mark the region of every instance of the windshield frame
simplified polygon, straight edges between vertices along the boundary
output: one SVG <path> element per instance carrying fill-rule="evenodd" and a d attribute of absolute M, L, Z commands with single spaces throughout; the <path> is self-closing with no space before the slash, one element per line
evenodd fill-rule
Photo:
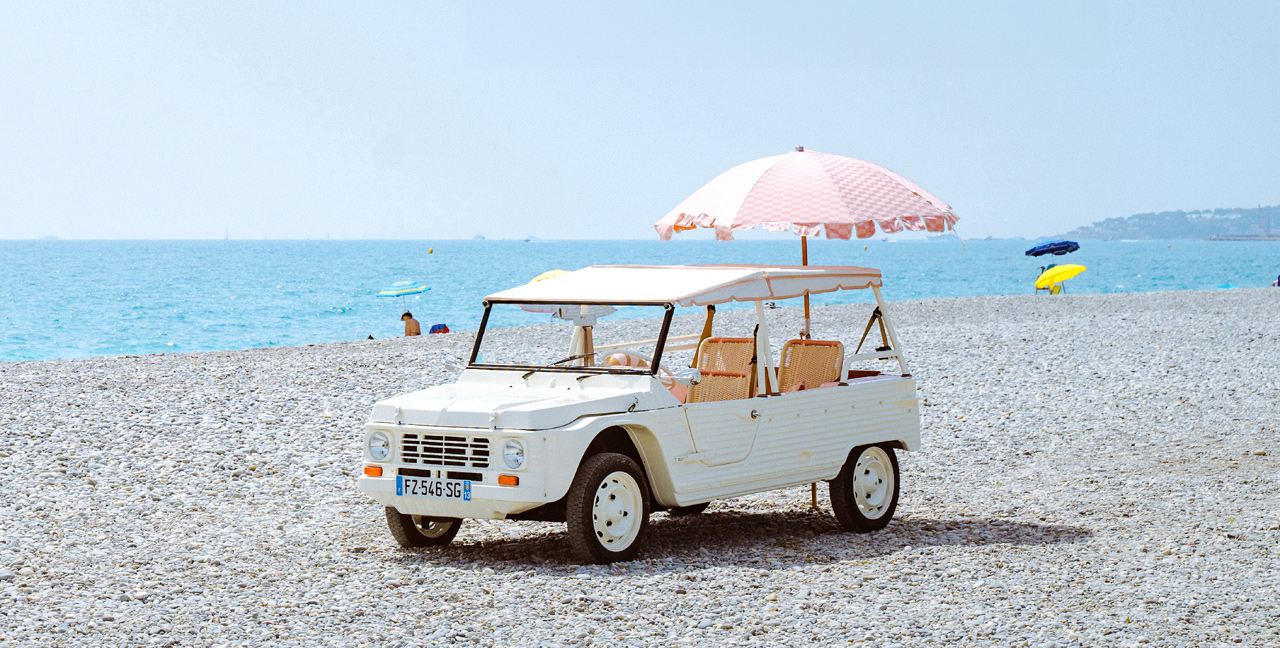
<path fill-rule="evenodd" d="M 468 369 L 570 373 L 587 374 L 640 375 L 656 376 L 659 370 L 663 352 L 675 309 L 672 303 L 655 304 L 651 303 L 584 301 L 531 301 L 483 300 L 484 310 L 467 366 Z M 600 305 L 615 306 L 662 306 L 664 310 L 663 321 L 655 344 L 652 365 L 647 369 L 628 367 L 599 367 L 498 364 L 478 363 L 477 360 L 487 326 L 492 306 L 499 303 L 504 304 L 527 305 L 582 306 Z"/>

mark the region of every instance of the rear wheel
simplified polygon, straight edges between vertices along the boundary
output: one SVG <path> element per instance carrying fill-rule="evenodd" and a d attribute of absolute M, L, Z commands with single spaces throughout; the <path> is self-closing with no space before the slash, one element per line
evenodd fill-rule
<path fill-rule="evenodd" d="M 575 554 L 583 561 L 600 564 L 629 560 L 637 554 L 642 545 L 650 511 L 647 481 L 641 468 L 629 457 L 616 453 L 601 453 L 586 459 L 580 467 L 567 495 L 566 522 L 570 544 Z"/>
<path fill-rule="evenodd" d="M 842 528 L 848 531 L 864 533 L 880 530 L 889 524 L 897 505 L 899 494 L 898 463 L 893 448 L 883 445 L 870 445 L 856 448 L 851 452 L 838 476 L 829 483 L 830 498 L 835 515 Z"/>
<path fill-rule="evenodd" d="M 447 545 L 453 540 L 460 528 L 461 520 L 454 518 L 441 518 L 403 514 L 389 505 L 385 510 L 389 531 L 393 537 L 403 548 L 414 548 Z"/>

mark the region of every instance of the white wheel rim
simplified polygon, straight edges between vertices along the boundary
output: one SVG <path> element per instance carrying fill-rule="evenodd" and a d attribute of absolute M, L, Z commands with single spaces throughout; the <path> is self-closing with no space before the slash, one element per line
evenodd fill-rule
<path fill-rule="evenodd" d="M 886 452 L 878 447 L 869 447 L 858 456 L 853 473 L 853 488 L 857 506 L 861 514 L 868 519 L 877 519 L 883 516 L 891 503 L 894 491 L 895 479 L 892 463 Z"/>
<path fill-rule="evenodd" d="M 625 550 L 634 540 L 640 531 L 640 521 L 643 503 L 639 483 L 629 474 L 622 471 L 615 471 L 604 478 L 595 491 L 592 509 L 593 527 L 597 540 L 603 548 L 615 552 Z"/>
<path fill-rule="evenodd" d="M 452 525 L 452 521 L 442 521 L 425 516 L 411 516 L 414 523 L 420 533 L 429 538 L 439 538 L 449 531 Z"/>

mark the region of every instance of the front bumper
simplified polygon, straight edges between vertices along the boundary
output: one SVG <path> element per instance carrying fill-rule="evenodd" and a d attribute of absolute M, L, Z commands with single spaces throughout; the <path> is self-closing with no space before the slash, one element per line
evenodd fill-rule
<path fill-rule="evenodd" d="M 393 453 L 389 461 L 377 462 L 365 451 L 364 464 L 382 466 L 382 477 L 363 476 L 357 477 L 357 489 L 380 504 L 393 507 L 405 514 L 463 518 L 499 519 L 559 500 L 568 491 L 581 456 L 600 427 L 596 419 L 582 419 L 567 427 L 546 431 L 459 429 L 377 423 L 365 424 L 365 437 L 379 430 L 392 435 Z M 396 475 L 458 479 L 463 476 L 449 477 L 450 471 L 482 475 L 479 479 L 471 479 L 470 500 L 437 498 L 417 495 L 397 495 Z M 501 450 L 506 439 L 518 439 L 525 446 L 526 463 L 519 469 L 508 469 L 501 460 Z M 519 479 L 519 486 L 501 486 L 498 475 L 516 475 Z M 418 447 L 406 447 L 406 438 Z"/>
<path fill-rule="evenodd" d="M 526 472 L 519 473 L 520 486 L 497 486 L 497 472 L 487 476 L 484 483 L 471 482 L 470 500 L 450 499 L 411 495 L 397 495 L 397 480 L 394 467 L 385 467 L 389 475 L 381 477 L 358 477 L 357 489 L 384 506 L 390 506 L 405 514 L 457 518 L 502 519 L 509 515 L 529 510 L 554 500 L 548 497 L 539 474 Z"/>

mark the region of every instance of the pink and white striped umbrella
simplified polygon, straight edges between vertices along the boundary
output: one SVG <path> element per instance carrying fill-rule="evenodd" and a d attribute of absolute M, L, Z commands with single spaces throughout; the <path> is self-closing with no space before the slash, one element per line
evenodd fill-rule
<path fill-rule="evenodd" d="M 761 227 L 771 231 L 791 231 L 803 237 L 824 235 L 828 238 L 850 239 L 854 232 L 859 239 L 874 236 L 877 223 L 884 233 L 906 230 L 948 231 L 959 220 L 951 207 L 901 175 L 863 160 L 805 150 L 799 146 L 795 151 L 751 161 L 727 170 L 684 200 L 654 225 L 661 239 L 669 240 L 674 232 L 713 227 L 719 240 L 733 240 L 732 231 Z"/>

